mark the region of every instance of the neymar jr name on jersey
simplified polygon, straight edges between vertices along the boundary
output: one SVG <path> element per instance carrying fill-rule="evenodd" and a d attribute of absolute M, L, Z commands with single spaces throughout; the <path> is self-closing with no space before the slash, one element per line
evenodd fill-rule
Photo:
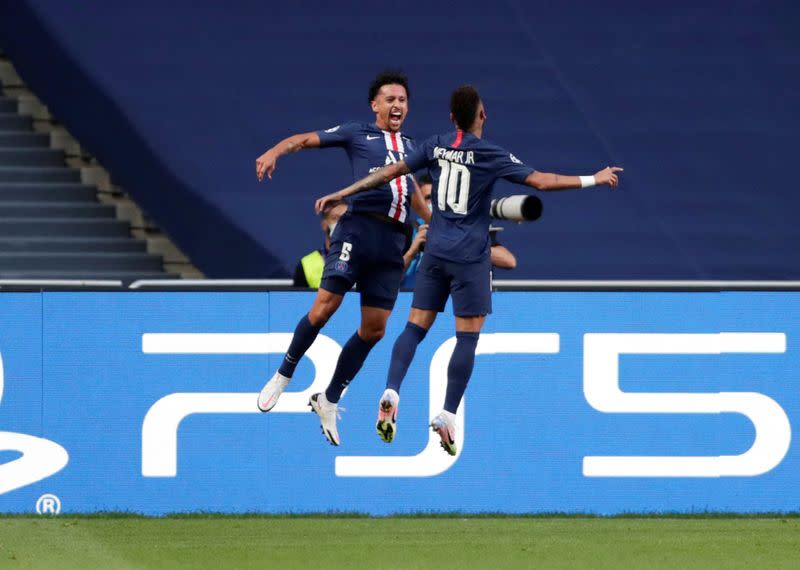
<path fill-rule="evenodd" d="M 438 159 L 443 159 L 450 162 L 454 162 L 462 164 L 475 164 L 474 153 L 473 151 L 460 151 L 438 147 L 434 147 L 433 154 L 433 158 Z"/>

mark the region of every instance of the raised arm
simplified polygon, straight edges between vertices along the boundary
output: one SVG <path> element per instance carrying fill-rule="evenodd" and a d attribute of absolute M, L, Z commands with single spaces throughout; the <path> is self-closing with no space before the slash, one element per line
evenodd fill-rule
<path fill-rule="evenodd" d="M 315 211 L 318 213 L 325 211 L 329 206 L 331 202 L 340 201 L 347 197 L 382 185 L 402 175 L 409 174 L 410 171 L 404 160 L 383 167 L 343 189 L 322 197 L 315 202 Z"/>
<path fill-rule="evenodd" d="M 258 180 L 262 181 L 265 175 L 271 179 L 279 157 L 289 153 L 293 153 L 306 148 L 320 148 L 320 140 L 319 135 L 315 132 L 308 132 L 306 133 L 296 134 L 282 140 L 264 153 L 256 159 L 256 172 Z"/>
<path fill-rule="evenodd" d="M 613 187 L 618 186 L 618 179 L 617 172 L 622 172 L 623 168 L 616 167 L 608 167 L 599 171 L 592 176 L 570 176 L 552 173 L 546 173 L 535 171 L 528 175 L 524 182 L 525 185 L 532 187 L 538 190 L 545 191 L 563 190 L 587 187 L 597 185 L 607 185 Z"/>

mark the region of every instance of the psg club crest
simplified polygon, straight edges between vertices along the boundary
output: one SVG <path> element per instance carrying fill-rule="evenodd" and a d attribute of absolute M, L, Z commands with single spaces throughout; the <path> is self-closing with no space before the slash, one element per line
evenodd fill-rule
<path fill-rule="evenodd" d="M 336 271 L 345 272 L 348 270 L 348 263 L 344 261 L 340 260 L 336 261 L 335 266 L 334 266 Z"/>

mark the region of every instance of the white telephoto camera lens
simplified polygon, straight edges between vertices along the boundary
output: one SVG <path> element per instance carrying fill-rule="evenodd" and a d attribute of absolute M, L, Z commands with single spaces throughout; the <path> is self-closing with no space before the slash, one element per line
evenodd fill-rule
<path fill-rule="evenodd" d="M 494 219 L 510 220 L 518 222 L 537 220 L 541 215 L 543 206 L 541 201 L 538 197 L 530 195 L 514 195 L 510 196 L 491 200 L 490 213 Z"/>

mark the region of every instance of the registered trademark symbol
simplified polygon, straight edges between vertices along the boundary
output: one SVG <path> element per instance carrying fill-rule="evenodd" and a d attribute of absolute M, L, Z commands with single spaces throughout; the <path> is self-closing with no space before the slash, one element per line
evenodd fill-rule
<path fill-rule="evenodd" d="M 58 515 L 61 511 L 61 501 L 56 495 L 47 493 L 41 496 L 36 503 L 36 512 L 40 515 L 45 514 Z"/>

